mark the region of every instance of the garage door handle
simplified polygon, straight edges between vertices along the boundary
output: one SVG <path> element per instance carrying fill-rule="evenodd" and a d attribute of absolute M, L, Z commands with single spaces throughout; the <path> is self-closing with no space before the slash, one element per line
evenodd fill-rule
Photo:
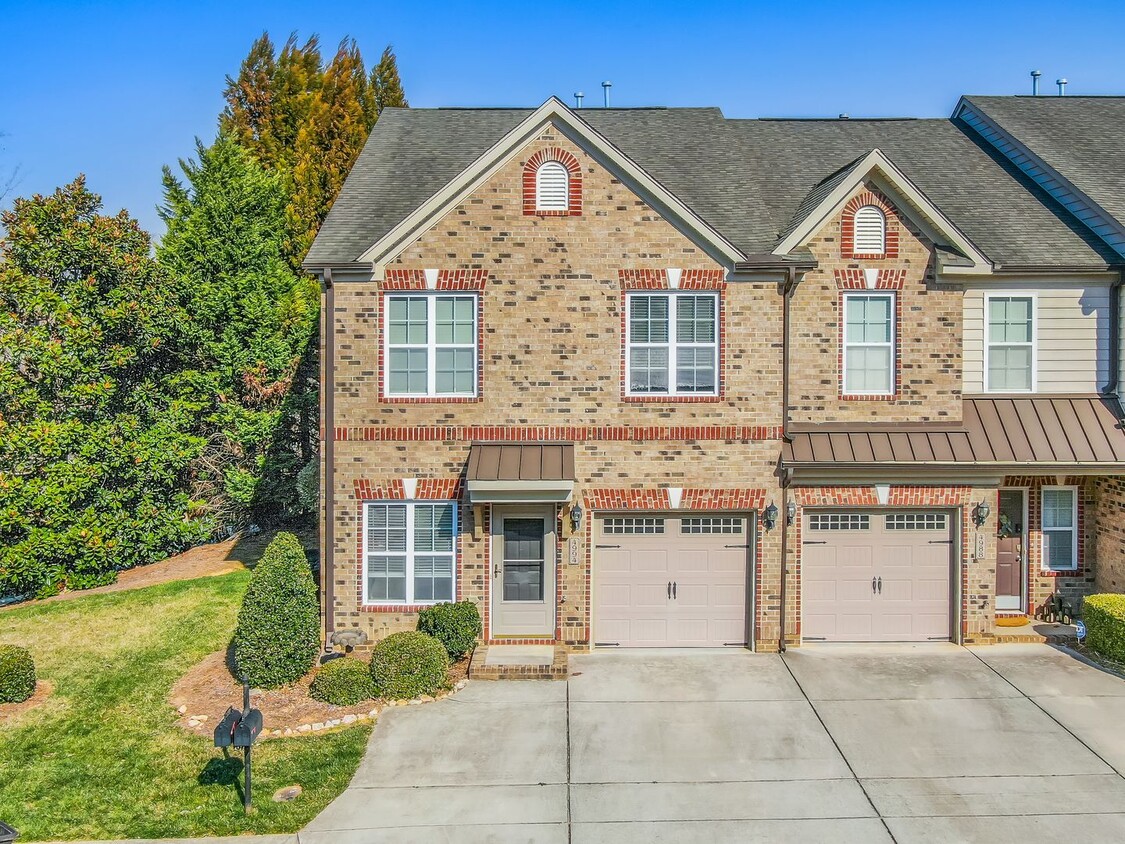
<path fill-rule="evenodd" d="M 673 599 L 676 599 L 677 595 L 677 583 L 673 580 L 672 587 L 672 595 Z"/>
<path fill-rule="evenodd" d="M 877 578 L 873 576 L 872 581 L 872 591 L 874 595 L 876 593 L 877 583 Z"/>
<path fill-rule="evenodd" d="M 948 540 L 930 540 L 928 544 L 944 544 L 951 545 L 954 541 L 950 539 Z"/>
<path fill-rule="evenodd" d="M 669 600 L 672 598 L 672 583 L 669 581 L 667 584 L 667 596 Z"/>
<path fill-rule="evenodd" d="M 594 547 L 600 549 L 619 549 L 622 547 L 619 545 L 613 545 L 599 544 Z"/>
<path fill-rule="evenodd" d="M 818 541 L 806 540 L 801 543 L 804 545 L 825 545 L 829 543 L 826 541 Z"/>
<path fill-rule="evenodd" d="M 882 582 L 881 575 L 878 579 L 878 593 L 881 594 L 882 588 Z"/>
<path fill-rule="evenodd" d="M 728 544 L 724 546 L 724 548 L 737 549 L 745 549 L 751 547 L 747 544 Z"/>

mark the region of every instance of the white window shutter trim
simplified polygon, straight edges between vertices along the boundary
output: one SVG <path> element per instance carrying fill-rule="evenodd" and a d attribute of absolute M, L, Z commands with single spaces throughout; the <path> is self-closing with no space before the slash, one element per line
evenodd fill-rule
<path fill-rule="evenodd" d="M 569 173 L 564 165 L 556 161 L 548 161 L 540 165 L 536 173 L 536 210 L 566 211 L 569 207 Z"/>
<path fill-rule="evenodd" d="M 886 221 L 883 212 L 876 206 L 869 205 L 862 207 L 856 211 L 854 218 L 853 252 L 857 254 L 881 254 L 885 252 L 885 239 Z"/>

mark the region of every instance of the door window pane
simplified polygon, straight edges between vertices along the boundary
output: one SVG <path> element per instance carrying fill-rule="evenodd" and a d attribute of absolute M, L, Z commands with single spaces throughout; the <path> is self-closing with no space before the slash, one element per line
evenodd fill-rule
<path fill-rule="evenodd" d="M 504 520 L 503 533 L 503 592 L 505 601 L 543 601 L 543 587 L 545 524 L 543 519 L 508 518 Z"/>

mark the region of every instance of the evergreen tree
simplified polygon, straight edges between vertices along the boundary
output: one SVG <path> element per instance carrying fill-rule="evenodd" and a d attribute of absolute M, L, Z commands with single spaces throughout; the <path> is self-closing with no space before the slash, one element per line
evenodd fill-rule
<path fill-rule="evenodd" d="M 397 60 L 392 48 L 389 44 L 385 49 L 378 64 L 371 71 L 370 87 L 373 92 L 377 118 L 384 108 L 405 108 L 409 106 L 402 87 L 397 67 Z"/>
<path fill-rule="evenodd" d="M 101 201 L 80 178 L 50 195 L 18 200 L 1 219 L 7 234 L 0 251 L 0 592 L 50 594 L 64 585 L 81 589 L 113 581 L 117 570 L 153 561 L 206 537 L 211 527 L 184 490 L 190 465 L 200 455 L 204 442 L 190 431 L 201 404 L 180 379 L 178 351 L 187 317 L 175 287 L 150 257 L 150 237 L 123 211 L 113 217 L 101 214 Z"/>
<path fill-rule="evenodd" d="M 156 254 L 168 274 L 180 280 L 191 321 L 189 329 L 191 356 L 181 377 L 211 399 L 199 428 L 209 446 L 195 466 L 196 495 L 207 500 L 224 521 L 241 522 L 260 504 L 275 518 L 296 510 L 295 476 L 311 455 L 312 432 L 308 414 L 295 411 L 315 400 L 302 379 L 294 391 L 293 381 L 314 339 L 319 295 L 315 281 L 293 273 L 284 256 L 284 214 L 286 194 L 281 174 L 264 169 L 234 140 L 222 134 L 209 149 L 197 142 L 197 161 L 179 162 L 186 185 L 164 168 L 165 205 L 160 211 L 168 230 Z M 270 481 L 271 493 L 263 503 L 262 478 L 276 479 L 279 474 L 289 482 Z M 303 421 L 303 431 L 291 430 Z M 288 447 L 278 449 L 279 438 Z"/>

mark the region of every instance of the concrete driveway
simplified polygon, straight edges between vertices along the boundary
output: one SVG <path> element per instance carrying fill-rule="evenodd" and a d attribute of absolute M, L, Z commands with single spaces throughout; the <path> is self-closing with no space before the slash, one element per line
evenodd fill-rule
<path fill-rule="evenodd" d="M 1125 840 L 1125 682 L 1062 651 L 1039 645 L 999 646 L 970 650 L 952 646 L 813 646 L 780 657 L 742 652 L 611 652 L 575 657 L 569 682 L 473 682 L 457 696 L 435 704 L 395 709 L 383 715 L 352 786 L 299 835 L 302 844 L 370 842 L 655 842 L 889 842 Z"/>

